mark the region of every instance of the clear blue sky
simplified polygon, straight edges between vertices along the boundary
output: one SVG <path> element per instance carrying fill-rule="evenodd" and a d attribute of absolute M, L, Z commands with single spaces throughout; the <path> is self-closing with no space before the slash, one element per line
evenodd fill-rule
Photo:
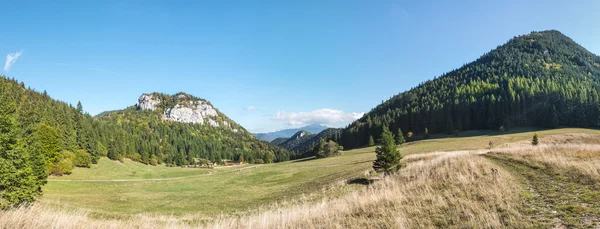
<path fill-rule="evenodd" d="M 454 1 L 278 1 L 56 1 L 1 1 L 0 12 L 3 20 L 0 38 L 0 56 L 24 50 L 6 75 L 17 78 L 38 91 L 46 90 L 54 98 L 75 104 L 80 100 L 91 115 L 135 105 L 140 94 L 154 91 L 172 93 L 183 91 L 209 100 L 221 111 L 251 131 L 268 131 L 313 123 L 342 126 L 359 113 L 368 111 L 383 100 L 473 60 L 516 35 L 548 29 L 558 29 L 596 54 L 600 54 L 600 1 L 466 1 L 458 3 Z"/>

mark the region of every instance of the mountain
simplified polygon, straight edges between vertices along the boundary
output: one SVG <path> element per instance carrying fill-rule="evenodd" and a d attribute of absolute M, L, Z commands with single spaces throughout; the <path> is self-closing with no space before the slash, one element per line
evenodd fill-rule
<path fill-rule="evenodd" d="M 218 162 L 222 160 L 242 160 L 252 163 L 269 163 L 289 160 L 296 157 L 287 151 L 281 148 L 259 140 L 238 124 L 214 107 L 209 101 L 182 92 L 172 95 L 156 93 L 142 94 L 139 98 L 137 104 L 122 110 L 105 113 L 97 119 L 119 126 L 122 130 L 122 134 L 115 140 L 115 145 L 124 145 L 121 150 L 116 151 L 118 155 L 107 155 L 112 159 L 117 159 L 124 156 L 140 162 L 150 164 L 163 163 L 177 165 L 184 165 L 193 163 L 200 158 Z"/>
<path fill-rule="evenodd" d="M 296 133 L 303 130 L 312 133 L 318 133 L 328 128 L 328 127 L 321 125 L 317 124 L 314 124 L 310 125 L 298 128 L 291 129 L 287 129 L 273 132 L 265 133 L 254 133 L 255 136 L 259 139 L 265 141 L 270 142 L 277 138 L 289 138 Z"/>
<path fill-rule="evenodd" d="M 331 140 L 338 141 L 343 129 L 339 128 L 328 128 L 317 134 L 311 134 L 306 131 L 300 131 L 295 134 L 289 138 L 278 138 L 272 141 L 271 143 L 282 147 L 288 150 L 293 152 L 299 158 L 314 156 L 313 153 L 313 148 L 318 144 L 321 139 L 326 140 L 324 141 Z"/>
<path fill-rule="evenodd" d="M 288 150 L 291 150 L 297 146 L 308 140 L 314 136 L 309 132 L 302 130 L 294 134 L 294 135 L 278 145 Z"/>
<path fill-rule="evenodd" d="M 457 69 L 425 82 L 382 103 L 348 126 L 343 132 L 340 142 L 346 149 L 367 145 L 370 136 L 378 139 L 384 127 L 397 134 L 399 127 L 406 133 L 423 134 L 426 128 L 432 133 L 453 133 L 457 131 L 476 129 L 498 129 L 502 126 L 507 129 L 513 126 L 532 126 L 552 128 L 561 126 L 600 127 L 600 57 L 590 52 L 559 31 L 549 30 L 515 37 L 503 45 L 485 54 L 478 59 Z"/>

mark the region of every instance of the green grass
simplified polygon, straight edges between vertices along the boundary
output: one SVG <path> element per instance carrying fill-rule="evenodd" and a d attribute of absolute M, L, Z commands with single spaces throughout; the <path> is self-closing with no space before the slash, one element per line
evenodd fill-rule
<path fill-rule="evenodd" d="M 324 188 L 346 182 L 350 179 L 360 177 L 371 167 L 374 154 L 367 150 L 347 151 L 337 157 L 322 159 L 311 159 L 264 165 L 210 169 L 154 167 L 128 161 L 124 163 L 104 159 L 90 169 L 78 168 L 70 176 L 52 177 L 44 188 L 43 204 L 57 204 L 86 209 L 96 213 L 107 215 L 118 215 L 140 213 L 151 213 L 181 215 L 191 214 L 210 215 L 242 211 L 265 204 L 297 198 L 303 194 L 320 194 Z M 146 180 L 111 182 L 92 182 L 88 180 L 123 180 L 152 179 L 155 178 L 176 178 L 171 180 Z"/>
<path fill-rule="evenodd" d="M 67 206 L 86 209 L 99 216 L 105 217 L 120 217 L 140 213 L 153 213 L 161 215 L 192 215 L 211 216 L 223 213 L 229 214 L 245 211 L 277 202 L 295 200 L 308 194 L 308 200 L 317 200 L 324 196 L 337 195 L 364 186 L 360 184 L 341 185 L 350 180 L 364 177 L 365 172 L 371 169 L 375 146 L 343 152 L 341 156 L 322 159 L 312 158 L 273 164 L 208 169 L 188 168 L 172 168 L 161 166 L 149 166 L 129 161 L 123 163 L 102 158 L 99 163 L 91 168 L 76 168 L 71 176 L 51 177 L 44 189 L 44 195 L 41 200 L 41 204 Z M 577 129 L 568 129 L 546 130 L 518 129 L 500 136 L 497 131 L 473 131 L 463 132 L 459 138 L 441 135 L 429 140 L 412 142 L 398 147 L 404 155 L 439 151 L 464 150 L 485 148 L 490 140 L 494 141 L 496 146 L 505 143 L 530 139 L 535 131 L 541 137 L 548 135 L 571 133 L 589 133 L 600 134 L 599 130 Z M 164 178 L 168 180 L 147 180 Z M 95 183 L 88 180 L 100 180 Z"/>

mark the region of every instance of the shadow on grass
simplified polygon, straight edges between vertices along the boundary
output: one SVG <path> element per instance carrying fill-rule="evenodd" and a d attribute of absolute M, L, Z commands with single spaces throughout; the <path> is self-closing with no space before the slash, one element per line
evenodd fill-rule
<path fill-rule="evenodd" d="M 347 181 L 347 184 L 355 184 L 368 185 L 372 183 L 372 181 L 366 178 L 352 178 Z"/>

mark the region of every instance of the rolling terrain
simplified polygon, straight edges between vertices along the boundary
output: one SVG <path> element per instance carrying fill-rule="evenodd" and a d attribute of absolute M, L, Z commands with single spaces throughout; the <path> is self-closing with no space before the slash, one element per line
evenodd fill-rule
<path fill-rule="evenodd" d="M 405 144 L 397 147 L 404 155 L 400 172 L 369 185 L 369 172 L 374 156 L 374 147 L 344 151 L 342 156 L 324 159 L 300 160 L 258 166 L 226 167 L 213 169 L 173 168 L 152 167 L 133 162 L 118 163 L 104 159 L 90 169 L 77 168 L 71 176 L 50 179 L 41 202 L 30 208 L 11 210 L 0 216 L 0 226 L 9 227 L 16 224 L 45 225 L 50 222 L 65 228 L 75 228 L 80 225 L 133 228 L 139 225 L 170 228 L 204 227 L 236 228 L 242 225 L 255 228 L 285 228 L 326 227 L 363 228 L 373 224 L 402 228 L 475 227 L 501 228 L 596 227 L 600 221 L 600 207 L 597 202 L 600 192 L 597 185 L 600 180 L 600 131 L 588 129 L 556 129 L 552 130 L 515 129 L 503 134 L 496 131 L 469 131 L 458 137 L 437 138 Z M 532 147 L 531 138 L 535 132 L 540 136 L 540 144 Z M 124 179 L 139 181 L 88 182 L 94 180 Z M 178 178 L 177 180 L 145 181 L 153 178 Z M 101 177 L 95 175 L 109 170 L 117 171 Z M 489 140 L 495 142 L 495 148 L 487 149 Z M 492 174 L 492 167 L 499 170 L 499 176 Z"/>

